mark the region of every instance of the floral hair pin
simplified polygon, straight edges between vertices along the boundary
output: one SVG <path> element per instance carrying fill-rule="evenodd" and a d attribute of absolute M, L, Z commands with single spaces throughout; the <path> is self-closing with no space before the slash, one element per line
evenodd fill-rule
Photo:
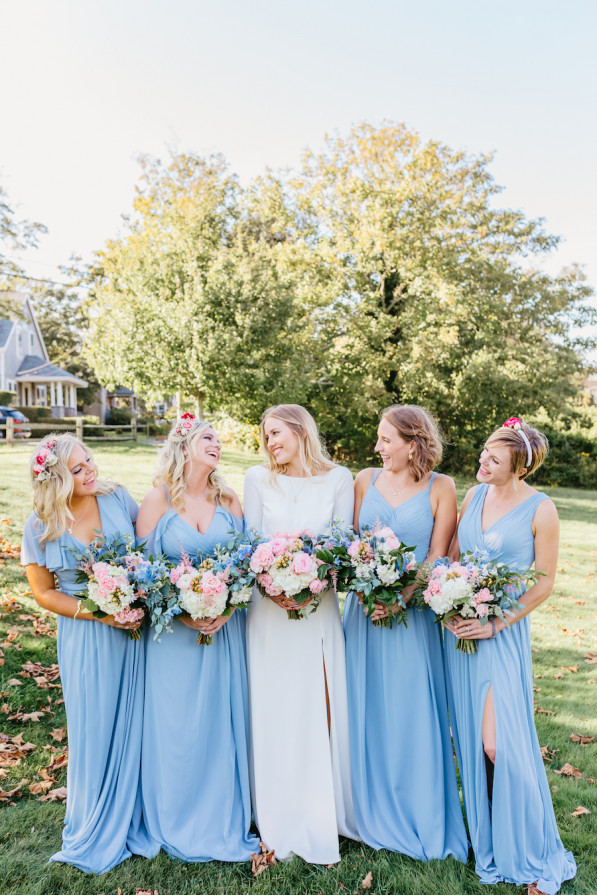
<path fill-rule="evenodd" d="M 33 470 L 35 477 L 35 482 L 42 482 L 52 477 L 50 468 L 58 462 L 58 457 L 54 452 L 57 442 L 57 438 L 48 438 L 43 442 L 35 459 Z"/>
<path fill-rule="evenodd" d="M 183 413 L 171 432 L 171 436 L 176 436 L 178 439 L 187 437 L 195 427 L 197 420 L 193 413 Z"/>
<path fill-rule="evenodd" d="M 528 438 L 523 429 L 523 421 L 517 417 L 512 417 L 503 422 L 503 427 L 513 429 L 522 437 L 527 449 L 527 467 L 530 467 L 532 463 L 532 449 Z"/>

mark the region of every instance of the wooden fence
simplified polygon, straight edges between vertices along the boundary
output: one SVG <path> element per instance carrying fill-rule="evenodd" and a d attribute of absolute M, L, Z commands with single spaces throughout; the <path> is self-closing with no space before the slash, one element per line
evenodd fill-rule
<path fill-rule="evenodd" d="M 17 442 L 24 442 L 25 440 L 18 430 L 22 427 L 31 430 L 31 439 L 35 441 L 35 431 L 42 431 L 46 433 L 53 432 L 72 432 L 83 441 L 84 429 L 86 442 L 95 441 L 110 442 L 138 440 L 138 428 L 137 421 L 134 417 L 128 425 L 116 425 L 94 424 L 85 422 L 81 417 L 69 422 L 55 421 L 21 423 L 13 418 L 9 417 L 0 422 L 0 441 L 11 445 Z M 95 434 L 88 434 L 90 430 L 100 430 Z M 117 434 L 105 434 L 109 432 Z M 17 430 L 15 433 L 15 422 Z M 122 430 L 122 434 L 117 433 Z"/>

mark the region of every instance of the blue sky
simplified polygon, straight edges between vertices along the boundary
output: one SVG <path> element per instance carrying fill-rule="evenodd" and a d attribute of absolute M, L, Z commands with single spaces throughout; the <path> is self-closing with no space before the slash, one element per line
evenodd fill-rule
<path fill-rule="evenodd" d="M 562 235 L 566 242 L 546 267 L 551 271 L 574 261 L 585 264 L 590 283 L 597 288 L 597 67 L 594 62 L 597 4 L 591 0 L 503 0 L 498 4 L 472 0 L 404 2 L 400 0 L 303 0 L 299 3 L 269 0 L 104 0 L 94 4 L 77 0 L 24 0 L 0 5 L 0 178 L 20 216 L 44 222 L 50 230 L 37 253 L 29 253 L 29 271 L 52 277 L 73 252 L 87 257 L 120 229 L 120 215 L 130 209 L 140 152 L 163 156 L 169 151 L 222 152 L 245 182 L 269 166 L 296 165 L 304 147 L 319 148 L 325 132 L 344 132 L 360 121 L 402 120 L 423 135 L 475 153 L 496 151 L 492 174 L 505 188 L 500 203 L 546 219 L 549 231 Z"/>

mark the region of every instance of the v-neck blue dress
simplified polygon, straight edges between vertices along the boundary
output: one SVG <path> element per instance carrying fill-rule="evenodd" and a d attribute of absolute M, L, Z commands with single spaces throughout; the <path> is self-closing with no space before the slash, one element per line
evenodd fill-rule
<path fill-rule="evenodd" d="M 479 640 L 477 654 L 464 654 L 456 649 L 456 638 L 445 630 L 444 645 L 453 736 L 461 775 L 466 814 L 476 861 L 476 871 L 483 883 L 508 882 L 521 885 L 537 882 L 538 889 L 548 895 L 555 895 L 563 882 L 576 876 L 576 865 L 572 854 L 563 847 L 557 827 L 547 779 L 534 723 L 534 714 L 530 630 L 530 617 L 526 616 L 497 634 L 496 638 Z M 521 570 L 528 570 L 534 562 L 533 518 L 540 502 L 548 497 L 538 491 L 498 520 L 484 533 L 482 529 L 482 512 L 488 484 L 477 486 L 458 529 L 460 550 L 486 549 L 491 557 Z M 492 687 L 496 728 L 496 749 L 492 804 L 490 809 L 482 736 L 482 718 L 488 691 Z"/>
<path fill-rule="evenodd" d="M 466 863 L 468 847 L 457 784 L 449 726 L 440 632 L 429 609 L 408 612 L 408 626 L 377 627 L 366 617 L 355 595 L 348 596 L 344 611 L 354 811 L 359 835 L 370 847 L 395 851 L 425 861 L 452 856 Z M 359 527 L 370 526 L 377 521 L 389 526 L 406 545 L 414 545 L 417 562 L 423 561 L 428 553 L 434 522 L 430 501 L 431 478 L 428 487 L 393 509 L 374 485 L 375 472 L 360 509 Z"/>
<path fill-rule="evenodd" d="M 142 791 L 143 819 L 154 846 L 145 853 L 149 857 L 161 848 L 171 856 L 187 862 L 224 861 L 243 861 L 259 850 L 259 839 L 250 833 L 251 813 L 248 762 L 248 715 L 245 640 L 245 610 L 236 610 L 222 628 L 215 634 L 211 645 L 196 645 L 197 632 L 176 618 L 172 633 L 162 635 L 160 642 L 155 641 L 150 632 L 146 638 L 146 691 L 142 752 Z M 230 540 L 230 532 L 243 523 L 219 504 L 208 531 L 203 535 L 170 508 L 160 519 L 147 544 L 153 553 L 164 553 L 170 561 L 177 562 L 184 551 L 192 560 L 213 553 L 215 547 Z"/>
<path fill-rule="evenodd" d="M 143 712 L 144 658 L 143 644 L 130 639 L 125 631 L 98 622 L 57 616 L 58 659 L 67 717 L 69 755 L 67 783 L 67 796 L 62 849 L 51 857 L 51 861 L 69 863 L 86 872 L 100 874 L 108 871 L 131 855 L 127 845 L 138 786 Z M 25 522 L 21 561 L 23 565 L 32 563 L 45 567 L 57 577 L 59 591 L 71 596 L 81 589 L 76 582 L 76 564 L 71 547 L 80 550 L 85 546 L 67 532 L 58 538 L 39 546 L 44 526 L 34 513 Z M 103 532 L 108 537 L 117 533 L 135 535 L 133 525 L 137 515 L 137 504 L 123 487 L 118 487 L 113 493 L 97 497 Z"/>

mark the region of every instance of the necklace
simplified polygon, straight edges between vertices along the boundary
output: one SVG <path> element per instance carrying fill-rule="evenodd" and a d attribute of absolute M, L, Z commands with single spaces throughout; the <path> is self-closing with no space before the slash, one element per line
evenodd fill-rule
<path fill-rule="evenodd" d="M 66 529 L 69 534 L 72 534 L 74 525 L 81 521 L 85 516 L 89 508 L 91 501 L 91 494 L 88 498 L 87 505 L 83 514 L 77 519 L 73 518 L 72 522 Z"/>
<path fill-rule="evenodd" d="M 309 477 L 304 477 L 304 480 L 301 486 L 292 494 L 288 495 L 291 501 L 295 504 L 297 503 L 297 499 L 301 493 L 305 486 L 309 480 Z"/>
<path fill-rule="evenodd" d="M 398 496 L 401 492 L 405 490 L 405 486 L 402 487 L 397 490 L 393 488 L 391 478 L 390 479 L 391 473 L 388 472 L 388 482 L 394 496 Z"/>

